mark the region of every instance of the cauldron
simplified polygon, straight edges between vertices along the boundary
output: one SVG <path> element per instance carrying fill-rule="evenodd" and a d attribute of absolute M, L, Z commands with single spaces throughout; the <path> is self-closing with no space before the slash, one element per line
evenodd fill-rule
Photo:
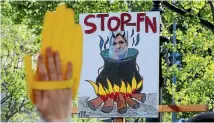
<path fill-rule="evenodd" d="M 107 79 L 111 82 L 112 86 L 117 85 L 120 87 L 121 87 L 122 83 L 123 80 L 126 85 L 127 88 L 127 84 L 128 82 L 131 87 L 132 83 L 132 80 L 134 76 L 138 84 L 141 80 L 142 82 L 142 78 L 140 74 L 139 73 L 139 67 L 136 62 L 136 60 L 138 53 L 139 53 L 137 49 L 133 48 L 129 48 L 128 51 L 128 57 L 124 59 L 120 60 L 117 60 L 109 58 L 109 49 L 108 49 L 101 51 L 100 55 L 101 55 L 104 61 L 104 65 L 102 71 L 99 73 L 100 68 L 99 70 L 98 68 L 98 76 L 96 80 L 96 84 L 98 85 L 99 83 L 108 90 L 108 86 Z M 142 89 L 143 86 L 142 86 L 136 90 L 136 93 L 140 93 Z M 137 69 L 138 66 L 138 71 Z"/>

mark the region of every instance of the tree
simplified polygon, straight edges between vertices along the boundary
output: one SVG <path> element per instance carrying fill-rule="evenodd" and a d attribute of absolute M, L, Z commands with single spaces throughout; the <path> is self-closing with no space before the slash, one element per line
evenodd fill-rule
<path fill-rule="evenodd" d="M 212 88 L 214 85 L 214 40 L 213 36 L 214 14 L 213 2 L 209 1 L 201 1 L 197 2 L 193 1 L 178 1 L 174 4 L 169 1 L 163 1 L 162 4 L 165 11 L 162 15 L 162 19 L 164 27 L 161 35 L 165 36 L 172 37 L 172 22 L 176 20 L 178 29 L 176 31 L 177 37 L 177 42 L 176 47 L 173 47 L 171 42 L 163 42 L 161 47 L 167 51 L 162 59 L 163 74 L 163 78 L 165 78 L 165 86 L 163 92 L 163 104 L 171 104 L 171 98 L 174 94 L 176 104 L 208 104 L 210 111 L 214 109 L 214 92 Z M 44 13 L 47 11 L 51 11 L 55 10 L 56 6 L 62 3 L 61 1 L 53 1 L 37 2 L 27 1 L 23 2 L 19 1 L 14 1 L 12 2 L 1 2 L 2 10 L 2 29 L 1 36 L 4 48 L 2 48 L 1 63 L 4 68 L 2 72 L 2 94 L 10 96 L 6 98 L 2 98 L 4 102 L 4 107 L 1 116 L 4 120 L 7 112 L 11 115 L 12 107 L 19 112 L 15 113 L 20 115 L 22 110 L 18 110 L 20 105 L 24 99 L 30 101 L 22 97 L 26 97 L 26 90 L 23 84 L 25 80 L 22 66 L 16 67 L 18 59 L 22 57 L 24 53 L 38 54 L 40 42 L 40 36 L 43 20 Z M 65 1 L 65 3 L 68 7 L 73 8 L 76 14 L 76 22 L 78 22 L 78 17 L 80 13 L 121 12 L 131 11 L 133 12 L 150 11 L 152 7 L 152 1 L 130 1 L 126 2 L 120 1 L 115 1 L 111 3 L 108 1 Z M 173 51 L 181 53 L 182 57 L 181 63 L 182 67 L 175 65 L 169 65 L 168 60 L 167 53 L 171 53 Z M 196 114 L 194 113 L 179 113 L 177 118 L 187 118 Z M 173 85 L 171 79 L 174 72 L 177 77 L 177 83 Z M 164 113 L 164 121 L 170 121 L 170 113 Z M 28 103 L 23 108 L 29 111 L 32 109 L 32 105 Z M 82 121 L 82 119 L 75 119 L 75 121 Z M 15 74 L 9 74 L 9 72 L 13 72 Z M 18 92 L 15 88 L 20 88 Z M 15 78 L 20 81 L 14 81 Z M 20 27 L 22 30 L 20 33 Z M 11 51 L 12 48 L 15 51 Z M 13 85 L 19 85 L 18 87 Z M 13 100 L 16 100 L 16 104 Z"/>
<path fill-rule="evenodd" d="M 171 43 L 165 45 L 171 51 L 180 52 L 182 55 L 182 69 L 178 69 L 177 65 L 170 66 L 167 71 L 165 68 L 165 76 L 170 79 L 175 71 L 177 77 L 177 81 L 176 85 L 172 84 L 168 78 L 166 90 L 168 91 L 168 93 L 175 96 L 175 100 L 176 104 L 208 104 L 209 110 L 213 110 L 214 105 L 213 104 L 213 94 L 214 96 L 213 89 L 210 87 L 214 86 L 213 66 L 214 52 L 212 50 L 214 47 L 213 42 L 214 44 L 213 33 L 213 22 L 212 20 L 213 16 L 211 13 L 211 9 L 209 5 L 206 1 L 194 2 L 193 1 L 189 2 L 182 2 L 178 1 L 176 7 L 181 8 L 180 10 L 186 9 L 187 12 L 184 15 L 178 12 L 174 12 L 166 9 L 166 11 L 171 11 L 164 15 L 166 25 L 170 26 L 170 21 L 172 25 L 172 21 L 176 20 L 178 24 L 177 37 L 176 37 L 178 42 L 175 49 L 172 47 Z M 186 118 L 191 117 L 194 113 L 179 113 L 177 117 L 182 117 Z M 170 30 L 164 30 L 163 34 L 171 36 Z M 162 4 L 168 7 L 172 4 L 166 1 Z M 167 66 L 164 67 L 167 68 Z"/>
<path fill-rule="evenodd" d="M 6 17 L 2 16 L 1 15 L 2 20 L 1 21 L 1 42 L 2 40 L 1 47 L 1 66 L 2 64 L 1 73 L 1 88 L 2 86 L 1 94 L 2 98 L 1 99 L 1 117 L 3 121 L 8 121 L 14 116 L 18 113 L 25 113 L 30 112 L 34 110 L 34 108 L 30 103 L 26 93 L 25 76 L 23 65 L 23 57 L 25 53 L 29 53 L 30 54 L 35 55 L 36 52 L 38 52 L 38 40 L 36 40 L 36 38 L 26 26 L 22 25 L 14 25 L 10 19 Z"/>
<path fill-rule="evenodd" d="M 1 16 L 2 22 L 1 20 L 2 30 L 1 30 L 2 48 L 1 61 L 3 68 L 1 72 L 2 78 L 1 86 L 2 84 L 2 89 L 1 93 L 3 98 L 1 99 L 2 109 L 2 114 L 1 115 L 2 121 L 33 121 L 39 118 L 35 110 L 35 108 L 29 100 L 26 93 L 25 75 L 23 67 L 23 56 L 27 53 L 33 55 L 34 61 L 34 70 L 36 63 L 36 56 L 39 52 L 40 40 L 40 35 L 43 21 L 43 17 L 46 11 L 53 11 L 61 2 L 47 2 L 49 1 L 41 2 L 33 2 L 31 1 L 27 2 L 15 1 L 11 2 L 5 1 L 1 3 L 2 10 Z M 109 1 L 103 1 L 93 2 L 87 1 L 79 2 L 69 1 L 64 3 L 69 7 L 75 8 L 76 16 L 76 22 L 78 22 L 78 13 L 86 12 L 125 11 L 126 7 L 124 3 L 119 1 L 115 2 L 111 5 Z M 75 115 L 73 121 L 96 121 L 96 119 L 77 119 Z M 76 100 L 73 101 L 75 106 Z M 29 116 L 33 115 L 33 117 Z"/>
<path fill-rule="evenodd" d="M 214 109 L 213 97 L 214 93 L 212 87 L 214 86 L 213 65 L 214 54 L 213 47 L 214 49 L 213 40 L 214 42 L 213 35 L 214 24 L 213 3 L 210 1 L 201 1 L 197 2 L 191 1 L 176 1 L 175 5 L 168 1 L 163 1 L 162 4 L 165 11 L 162 15 L 162 19 L 164 27 L 163 31 L 161 35 L 163 36 L 172 37 L 172 25 L 175 20 L 177 23 L 177 28 L 178 28 L 176 32 L 177 36 L 177 43 L 176 47 L 172 47 L 172 43 L 170 42 L 161 43 L 162 51 L 168 51 L 163 54 L 162 63 L 163 71 L 162 71 L 165 82 L 165 86 L 163 92 L 163 104 L 172 104 L 172 95 L 174 95 L 176 104 L 182 104 L 186 105 L 191 104 L 208 104 L 210 112 Z M 134 1 L 130 1 L 128 5 L 132 11 L 141 11 L 145 8 L 148 10 L 152 10 L 146 5 L 151 5 L 151 1 L 146 2 Z M 170 65 L 168 56 L 172 51 L 180 53 L 182 56 L 181 63 L 182 67 L 177 65 Z M 179 113 L 178 118 L 182 117 L 187 118 L 192 116 L 197 113 Z M 176 85 L 172 83 L 172 75 L 175 73 L 177 77 L 177 83 Z M 170 121 L 170 113 L 164 113 L 164 121 Z"/>

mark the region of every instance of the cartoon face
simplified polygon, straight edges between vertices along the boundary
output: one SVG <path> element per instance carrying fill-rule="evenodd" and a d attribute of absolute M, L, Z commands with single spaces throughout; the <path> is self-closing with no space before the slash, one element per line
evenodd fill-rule
<path fill-rule="evenodd" d="M 117 34 L 114 39 L 113 39 L 111 44 L 110 45 L 110 57 L 113 59 L 123 59 L 127 57 L 128 45 L 127 40 L 122 36 L 124 35 L 118 34 Z"/>
<path fill-rule="evenodd" d="M 118 35 L 113 42 L 113 46 L 115 50 L 115 53 L 118 53 L 123 50 L 127 48 L 126 40 L 124 40 L 124 38 L 120 35 Z"/>

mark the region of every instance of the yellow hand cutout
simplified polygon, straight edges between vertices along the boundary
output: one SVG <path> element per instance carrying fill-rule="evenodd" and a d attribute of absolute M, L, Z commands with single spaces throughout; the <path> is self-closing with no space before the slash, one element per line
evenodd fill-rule
<path fill-rule="evenodd" d="M 44 57 L 46 48 L 50 46 L 54 51 L 58 51 L 60 53 L 63 75 L 65 75 L 67 66 L 67 64 L 70 60 L 72 63 L 72 68 L 73 70 L 72 75 L 72 79 L 70 80 L 58 81 L 60 82 L 53 81 L 45 82 L 37 81 L 37 79 L 36 79 L 38 75 L 33 73 L 32 69 L 32 65 L 31 56 L 27 55 L 25 58 L 25 69 L 27 78 L 27 82 L 28 94 L 34 104 L 33 91 L 34 89 L 39 90 L 50 90 L 68 88 L 72 88 L 72 98 L 74 98 L 77 92 L 79 84 L 80 78 L 82 59 L 82 30 L 80 25 L 74 23 L 74 13 L 72 9 L 68 9 L 65 5 L 61 5 L 57 7 L 56 12 L 46 12 L 45 17 L 42 33 L 42 39 L 41 52 Z"/>

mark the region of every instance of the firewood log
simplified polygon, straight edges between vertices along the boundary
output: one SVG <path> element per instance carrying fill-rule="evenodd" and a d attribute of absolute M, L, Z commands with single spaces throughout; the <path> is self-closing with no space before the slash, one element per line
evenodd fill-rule
<path fill-rule="evenodd" d="M 103 101 L 98 95 L 98 97 L 91 100 L 87 102 L 88 106 L 93 110 L 95 111 L 103 102 Z"/>
<path fill-rule="evenodd" d="M 136 93 L 131 95 L 132 97 L 133 98 L 134 98 L 142 102 L 143 104 L 145 102 L 146 98 L 146 94 L 144 93 Z"/>
<path fill-rule="evenodd" d="M 112 98 L 108 98 L 104 103 L 104 105 L 101 110 L 102 112 L 106 113 L 110 113 L 113 109 L 114 102 Z"/>
<path fill-rule="evenodd" d="M 117 105 L 117 109 L 118 113 L 123 114 L 127 112 L 127 105 L 122 95 L 120 93 L 116 98 Z"/>
<path fill-rule="evenodd" d="M 131 108 L 136 109 L 140 107 L 140 103 L 139 103 L 135 100 L 134 100 L 129 97 L 128 97 L 124 100 L 126 100 L 126 102 Z"/>

